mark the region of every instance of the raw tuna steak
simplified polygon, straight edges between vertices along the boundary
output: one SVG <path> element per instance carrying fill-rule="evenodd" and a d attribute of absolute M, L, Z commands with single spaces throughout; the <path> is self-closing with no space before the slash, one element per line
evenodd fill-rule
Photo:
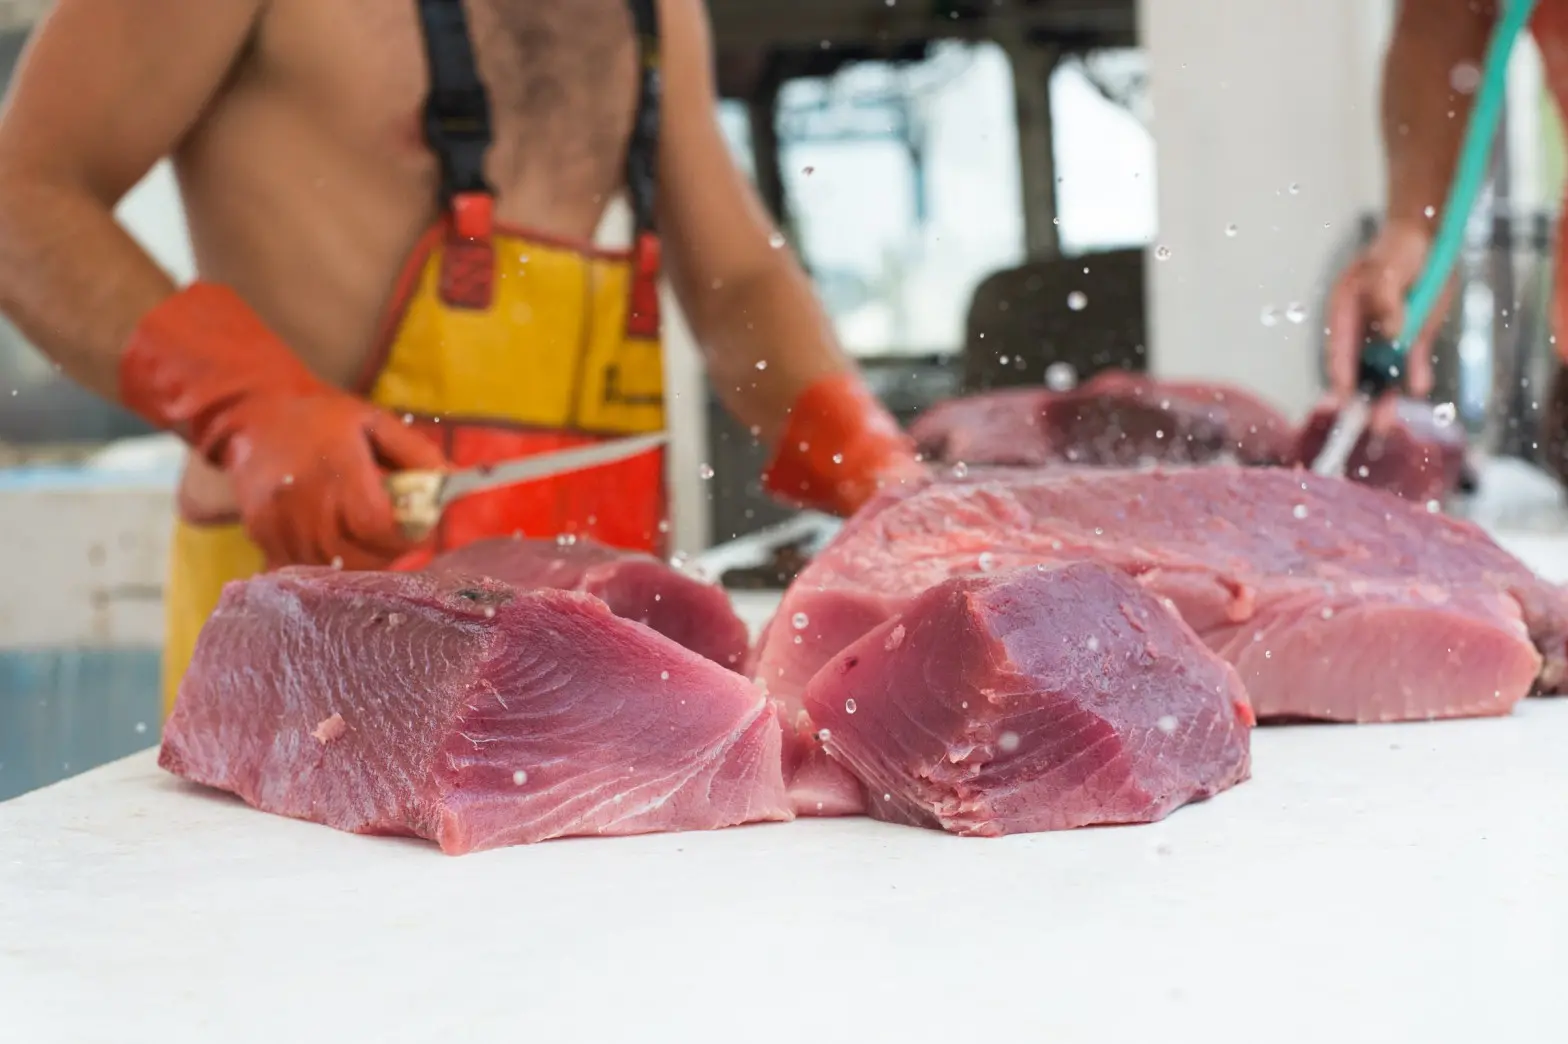
<path fill-rule="evenodd" d="M 1143 463 L 1204 463 L 1229 456 L 1248 464 L 1274 464 L 1286 461 L 1292 449 L 1292 427 L 1282 414 L 1242 390 L 1214 383 L 1160 381 L 1126 372 L 1108 371 L 1072 391 L 1057 392 L 1042 388 L 1013 388 L 951 400 L 929 409 L 911 426 L 911 435 L 928 458 L 950 464 L 1036 466 L 1066 462 L 1098 466 L 1127 466 Z"/>
<path fill-rule="evenodd" d="M 1431 404 L 1413 400 L 1400 400 L 1396 421 L 1387 431 L 1364 433 L 1347 461 L 1346 476 L 1353 481 L 1379 488 L 1421 503 L 1443 499 L 1457 491 L 1472 489 L 1476 481 L 1467 461 L 1466 444 L 1463 429 L 1450 417 L 1442 418 Z M 1317 408 L 1300 431 L 1292 457 L 1292 462 L 1308 468 L 1325 446 L 1338 412 L 1336 407 L 1329 405 Z"/>
<path fill-rule="evenodd" d="M 229 585 L 203 633 L 165 733 L 159 764 L 188 780 L 233 792 L 257 808 L 358 833 L 417 836 L 434 840 L 449 854 L 561 837 L 705 829 L 791 817 L 780 771 L 780 729 L 772 707 L 746 680 L 639 624 L 620 619 L 589 595 L 551 590 L 520 592 L 502 583 L 447 574 L 347 573 L 324 569 L 292 569 Z"/>
<path fill-rule="evenodd" d="M 1237 665 L 1259 718 L 1304 717 L 1344 721 L 1398 720 L 1505 713 L 1535 685 L 1548 692 L 1561 691 L 1568 662 L 1568 593 L 1537 577 L 1473 526 L 1365 486 L 1281 469 L 1206 468 L 1128 471 L 1083 468 L 1025 472 L 987 482 L 931 485 L 848 525 L 791 586 L 757 653 L 754 674 L 793 716 L 806 685 L 822 665 L 862 634 L 905 609 L 914 597 L 950 577 L 1041 563 L 1089 560 L 1116 566 L 1173 603 L 1207 644 Z"/>
<path fill-rule="evenodd" d="M 1208 797 L 1248 778 L 1251 713 L 1241 681 L 1230 666 L 1210 652 L 1176 613 L 1120 572 L 1088 562 L 946 581 L 916 598 L 906 611 L 852 643 L 813 678 L 804 701 L 830 755 L 850 768 L 870 791 L 869 810 L 877 818 L 983 836 L 1159 820 L 1183 804 Z"/>
<path fill-rule="evenodd" d="M 615 615 L 645 624 L 691 650 L 735 670 L 742 670 L 750 641 L 747 627 L 735 613 L 724 590 L 682 573 L 650 555 L 620 550 L 583 540 L 563 546 L 554 541 L 502 538 L 478 542 L 436 557 L 426 570 L 492 577 L 520 589 L 556 589 L 586 592 L 604 601 Z"/>

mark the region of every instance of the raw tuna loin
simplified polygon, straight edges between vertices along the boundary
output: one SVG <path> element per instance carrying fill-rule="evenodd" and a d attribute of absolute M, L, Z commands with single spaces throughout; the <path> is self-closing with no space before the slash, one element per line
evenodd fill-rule
<path fill-rule="evenodd" d="M 803 700 L 829 755 L 848 766 L 869 790 L 868 810 L 879 819 L 985 836 L 1158 820 L 1185 803 L 1209 797 L 1248 778 L 1251 711 L 1236 671 L 1210 651 L 1173 611 L 1121 572 L 1087 562 L 945 581 L 914 599 L 904 612 L 859 638 L 815 675 Z"/>
<path fill-rule="evenodd" d="M 1143 463 L 1206 463 L 1228 457 L 1247 464 L 1279 464 L 1288 459 L 1292 449 L 1292 428 L 1285 416 L 1244 390 L 1217 383 L 1158 381 L 1143 375 L 1108 370 L 1078 388 L 1060 392 L 1038 387 L 1004 389 L 950 400 L 933 406 L 914 422 L 909 432 L 926 457 L 949 464 L 1031 466 L 1066 463 L 1100 466 L 1128 466 Z"/>
<path fill-rule="evenodd" d="M 1506 713 L 1533 688 L 1560 692 L 1568 665 L 1568 596 L 1504 552 L 1477 527 L 1361 485 L 1285 470 L 1210 467 L 1152 471 L 1073 469 L 1024 472 L 982 483 L 930 485 L 848 525 L 790 587 L 756 654 L 753 672 L 793 717 L 816 670 L 863 634 L 904 610 L 921 592 L 951 577 L 1043 563 L 1089 560 L 1115 566 L 1176 605 L 1189 625 L 1239 670 L 1259 718 L 1387 721 Z"/>
<path fill-rule="evenodd" d="M 1346 478 L 1425 504 L 1474 487 L 1476 479 L 1469 468 L 1464 430 L 1450 417 L 1442 419 L 1430 403 L 1406 399 L 1399 401 L 1395 423 L 1385 432 L 1368 431 L 1361 436 L 1347 461 Z M 1308 468 L 1325 446 L 1339 411 L 1329 404 L 1315 410 L 1300 430 L 1291 458 L 1294 463 Z"/>
<path fill-rule="evenodd" d="M 585 592 L 604 601 L 615 615 L 647 625 L 689 649 L 737 671 L 743 668 L 749 645 L 749 633 L 723 589 L 688 576 L 651 555 L 620 550 L 584 540 L 562 545 L 555 541 L 501 538 L 481 541 L 438 556 L 426 567 L 426 571 L 490 577 L 524 590 L 555 589 Z"/>
<path fill-rule="evenodd" d="M 791 817 L 781 775 L 780 730 L 772 705 L 746 680 L 639 624 L 617 618 L 595 597 L 554 590 L 520 592 L 502 583 L 442 573 L 358 573 L 298 567 L 229 585 L 201 637 L 164 735 L 159 764 L 188 780 L 233 792 L 257 808 L 358 833 L 417 836 L 434 840 L 449 854 L 561 837 L 704 829 Z"/>

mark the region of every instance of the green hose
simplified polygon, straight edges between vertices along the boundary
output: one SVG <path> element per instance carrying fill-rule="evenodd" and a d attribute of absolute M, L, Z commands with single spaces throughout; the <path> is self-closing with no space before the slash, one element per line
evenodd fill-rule
<path fill-rule="evenodd" d="M 1489 41 L 1477 97 L 1466 130 L 1456 171 L 1433 245 L 1420 276 L 1409 293 L 1404 322 L 1396 345 L 1401 355 L 1415 342 L 1440 297 L 1463 245 L 1467 222 L 1486 178 L 1493 142 L 1506 96 L 1508 62 L 1514 45 L 1536 7 L 1536 0 L 1505 0 L 1505 9 Z"/>

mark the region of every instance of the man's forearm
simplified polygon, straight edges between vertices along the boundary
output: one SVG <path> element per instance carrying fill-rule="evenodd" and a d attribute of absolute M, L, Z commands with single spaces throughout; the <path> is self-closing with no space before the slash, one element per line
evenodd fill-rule
<path fill-rule="evenodd" d="M 58 186 L 34 176 L 0 172 L 0 306 L 21 332 L 75 380 L 111 401 L 119 401 L 118 364 L 122 348 L 142 317 L 176 289 L 171 279 L 116 222 L 110 209 L 86 191 Z"/>
<path fill-rule="evenodd" d="M 732 415 L 752 429 L 763 444 L 774 447 L 783 429 L 791 407 L 805 390 L 822 378 L 847 371 L 852 365 L 840 349 L 829 320 L 803 273 L 782 254 L 778 262 L 733 284 L 701 289 L 694 296 L 698 307 L 688 309 L 693 332 L 704 351 L 710 382 Z"/>
<path fill-rule="evenodd" d="M 1400 4 L 1384 70 L 1382 97 L 1382 124 L 1388 171 L 1387 220 L 1431 228 L 1440 214 L 1454 173 L 1474 95 L 1477 76 L 1496 17 L 1496 0 L 1404 0 Z"/>

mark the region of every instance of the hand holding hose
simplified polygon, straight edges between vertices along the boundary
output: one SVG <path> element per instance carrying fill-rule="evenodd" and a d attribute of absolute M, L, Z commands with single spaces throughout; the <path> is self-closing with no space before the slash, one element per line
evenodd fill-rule
<path fill-rule="evenodd" d="M 1399 338 L 1407 320 L 1407 297 L 1420 275 L 1432 242 L 1425 228 L 1407 223 L 1391 223 L 1347 266 L 1334 285 L 1329 295 L 1327 360 L 1331 393 L 1341 403 L 1358 392 L 1359 372 L 1363 356 L 1373 339 L 1393 341 Z M 1446 314 L 1447 290 L 1407 351 L 1403 368 L 1408 393 L 1418 397 L 1428 394 L 1433 382 L 1431 347 L 1436 329 Z"/>

